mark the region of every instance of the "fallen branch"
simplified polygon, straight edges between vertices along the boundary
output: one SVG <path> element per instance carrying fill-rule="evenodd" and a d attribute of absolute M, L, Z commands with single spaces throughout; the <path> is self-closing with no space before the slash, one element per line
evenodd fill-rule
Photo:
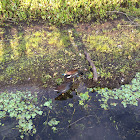
<path fill-rule="evenodd" d="M 118 11 L 107 11 L 107 13 L 116 13 L 125 15 L 127 18 L 131 23 L 132 24 L 134 24 L 134 26 L 140 26 L 140 25 L 136 23 L 132 20 L 130 18 L 126 13 Z M 125 25 L 120 25 L 123 26 Z M 132 26 L 132 25 L 131 24 L 131 26 Z"/>
<path fill-rule="evenodd" d="M 91 59 L 89 54 L 85 51 L 84 52 L 85 56 L 88 61 L 90 66 L 92 66 L 92 71 L 94 75 L 93 80 L 96 82 L 98 79 L 97 71 L 95 66 L 92 60 Z"/>
<path fill-rule="evenodd" d="M 140 25 L 119 25 L 122 26 L 140 26 Z"/>

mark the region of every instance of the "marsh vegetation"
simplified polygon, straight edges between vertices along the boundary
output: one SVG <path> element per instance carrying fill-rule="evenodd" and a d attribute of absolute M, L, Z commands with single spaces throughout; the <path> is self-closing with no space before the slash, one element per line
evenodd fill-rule
<path fill-rule="evenodd" d="M 47 0 L 26 0 L 2 0 L 0 3 L 0 17 L 1 21 L 0 32 L 0 139 L 10 140 L 13 139 L 34 139 L 38 140 L 49 139 L 66 139 L 70 140 L 75 139 L 81 140 L 88 139 L 93 139 L 98 140 L 104 138 L 108 140 L 139 139 L 140 135 L 140 60 L 140 52 L 139 3 L 137 0 L 127 1 L 115 0 L 117 1 L 93 1 L 81 0 L 77 1 Z M 69 79 L 64 76 L 64 73 L 72 69 L 76 69 L 81 70 L 82 74 Z M 93 62 L 97 69 L 98 81 L 92 80 L 96 77 L 84 54 L 86 49 L 90 57 L 90 62 Z M 55 87 L 71 82 L 69 90 L 65 93 L 55 92 Z"/>

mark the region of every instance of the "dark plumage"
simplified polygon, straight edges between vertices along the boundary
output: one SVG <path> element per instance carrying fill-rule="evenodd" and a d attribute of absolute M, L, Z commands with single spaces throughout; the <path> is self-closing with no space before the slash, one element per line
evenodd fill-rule
<path fill-rule="evenodd" d="M 54 91 L 56 91 L 60 93 L 64 93 L 68 91 L 68 89 L 69 91 L 72 86 L 72 82 L 67 82 L 69 83 L 64 83 L 57 87 Z"/>

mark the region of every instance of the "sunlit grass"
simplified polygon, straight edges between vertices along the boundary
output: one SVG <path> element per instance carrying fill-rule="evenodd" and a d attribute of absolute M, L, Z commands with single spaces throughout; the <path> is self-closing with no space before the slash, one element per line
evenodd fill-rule
<path fill-rule="evenodd" d="M 121 0 L 75 0 L 67 0 L 63 1 L 61 0 L 22 0 L 18 1 L 3 0 L 0 4 L 1 9 L 2 13 L 2 18 L 6 20 L 8 19 L 12 19 L 14 23 L 15 22 L 21 20 L 28 21 L 28 19 L 31 20 L 35 20 L 39 18 L 41 18 L 44 20 L 49 20 L 50 23 L 56 24 L 58 25 L 63 24 L 67 24 L 69 23 L 82 21 L 86 22 L 90 21 L 94 18 L 99 19 L 104 19 L 109 16 L 108 15 L 112 18 L 116 18 L 116 14 L 115 12 L 111 13 L 106 12 L 109 11 L 124 11 L 128 13 L 129 15 L 132 14 L 138 15 L 137 8 L 135 7 L 138 2 L 138 0 L 125 1 Z M 122 7 L 123 4 L 125 8 Z"/>

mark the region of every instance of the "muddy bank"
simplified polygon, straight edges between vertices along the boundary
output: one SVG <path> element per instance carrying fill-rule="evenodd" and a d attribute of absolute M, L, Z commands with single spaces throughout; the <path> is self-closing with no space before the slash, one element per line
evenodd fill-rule
<path fill-rule="evenodd" d="M 18 26 L 13 26 L 9 27 L 1 28 L 1 42 L 0 57 L 1 63 L 0 72 L 0 82 L 1 86 L 19 84 L 36 84 L 40 86 L 46 87 L 61 84 L 64 80 L 62 75 L 65 71 L 78 68 L 84 72 L 86 84 L 90 87 L 98 86 L 103 87 L 107 87 L 111 88 L 118 87 L 122 84 L 129 83 L 138 71 L 139 71 L 140 67 L 139 57 L 140 53 L 139 46 L 139 38 L 140 34 L 138 30 L 134 27 L 122 27 L 117 25 L 123 24 L 126 22 L 118 20 L 107 22 L 100 25 L 92 23 L 88 24 L 80 24 L 58 28 L 54 26 L 47 26 L 43 24 L 39 25 L 35 24 L 29 26 L 22 24 Z M 91 68 L 86 60 L 84 56 L 84 50 L 86 50 L 89 54 L 96 67 L 99 79 L 96 83 L 86 82 L 91 80 L 94 76 L 90 70 Z M 87 71 L 85 72 L 85 68 Z"/>

